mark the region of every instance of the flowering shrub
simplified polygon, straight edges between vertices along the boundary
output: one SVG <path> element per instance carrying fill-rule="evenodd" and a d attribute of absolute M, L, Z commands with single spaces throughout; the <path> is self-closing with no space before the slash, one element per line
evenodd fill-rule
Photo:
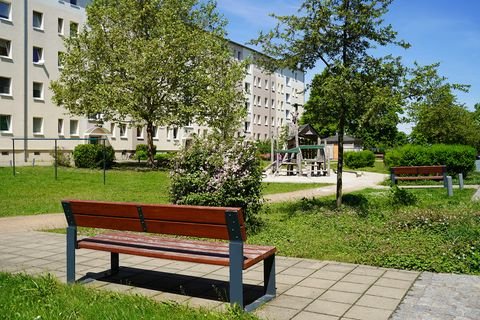
<path fill-rule="evenodd" d="M 239 207 L 243 208 L 247 223 L 251 226 L 255 225 L 255 217 L 262 207 L 261 191 L 261 183 L 262 173 L 259 160 L 256 154 L 256 147 L 251 143 L 241 141 L 221 142 L 215 139 L 209 140 L 196 139 L 189 148 L 178 153 L 174 160 L 174 167 L 171 177 L 171 201 L 176 204 Z"/>

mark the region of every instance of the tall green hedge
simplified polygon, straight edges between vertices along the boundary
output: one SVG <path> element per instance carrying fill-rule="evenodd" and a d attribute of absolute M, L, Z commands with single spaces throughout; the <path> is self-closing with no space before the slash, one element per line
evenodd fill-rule
<path fill-rule="evenodd" d="M 475 169 L 476 151 L 473 147 L 461 145 L 454 145 L 436 144 L 430 146 L 408 145 L 386 152 L 384 160 L 387 167 L 404 166 L 444 165 L 446 165 L 447 169 L 449 175 L 455 175 L 462 172 L 464 176 Z"/>
<path fill-rule="evenodd" d="M 347 167 L 354 169 L 366 167 L 373 167 L 375 163 L 375 156 L 373 152 L 368 150 L 363 150 L 365 151 L 351 152 L 346 152 L 345 155 L 345 163 Z"/>
<path fill-rule="evenodd" d="M 81 168 L 103 168 L 103 161 L 104 157 L 103 152 L 103 145 L 97 144 L 84 144 L 76 146 L 73 152 L 74 161 L 76 167 Z M 106 167 L 110 168 L 113 163 L 115 159 L 114 151 L 111 146 L 105 146 L 105 153 Z"/>

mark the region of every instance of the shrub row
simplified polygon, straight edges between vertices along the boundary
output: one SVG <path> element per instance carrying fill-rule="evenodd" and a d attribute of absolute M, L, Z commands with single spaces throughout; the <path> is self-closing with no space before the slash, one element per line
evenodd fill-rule
<path fill-rule="evenodd" d="M 103 168 L 104 154 L 104 149 L 103 145 L 97 144 L 83 144 L 75 147 L 73 154 L 75 166 L 79 168 Z M 105 146 L 105 159 L 106 167 L 109 168 L 111 167 L 115 158 L 114 149 L 110 146 Z"/>
<path fill-rule="evenodd" d="M 386 152 L 384 160 L 386 167 L 405 166 L 417 166 L 440 165 L 445 165 L 449 175 L 455 175 L 462 172 L 464 176 L 475 169 L 476 151 L 473 147 L 461 145 L 451 145 L 438 144 L 429 146 L 408 145 Z"/>
<path fill-rule="evenodd" d="M 365 151 L 353 152 L 346 152 L 344 156 L 345 161 L 345 165 L 350 168 L 354 169 L 366 167 L 373 167 L 375 163 L 375 156 L 373 152 L 368 150 L 363 150 Z"/>
<path fill-rule="evenodd" d="M 148 146 L 145 144 L 139 144 L 136 146 L 135 159 L 140 160 L 146 160 L 148 157 Z M 154 155 L 156 152 L 156 147 L 154 144 Z"/>

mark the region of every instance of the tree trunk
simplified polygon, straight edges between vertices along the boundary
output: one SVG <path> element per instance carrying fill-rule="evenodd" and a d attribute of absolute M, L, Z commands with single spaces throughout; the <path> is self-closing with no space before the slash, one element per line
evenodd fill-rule
<path fill-rule="evenodd" d="M 147 134 L 147 165 L 154 169 L 155 165 L 155 161 L 154 158 L 155 154 L 155 150 L 153 140 L 153 136 L 154 132 L 153 131 L 154 127 L 152 122 L 147 122 L 146 130 Z"/>
<path fill-rule="evenodd" d="M 342 191 L 343 179 L 342 181 L 343 171 L 344 138 L 345 120 L 345 113 L 342 109 L 338 129 L 338 157 L 337 178 L 336 201 L 336 205 L 337 209 L 341 207 L 342 203 L 342 197 L 343 193 Z M 344 106 L 341 107 L 344 108 Z"/>

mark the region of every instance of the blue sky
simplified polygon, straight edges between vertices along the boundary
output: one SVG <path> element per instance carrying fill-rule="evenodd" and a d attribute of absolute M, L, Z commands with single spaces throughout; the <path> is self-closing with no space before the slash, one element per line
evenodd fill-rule
<path fill-rule="evenodd" d="M 412 65 L 415 60 L 423 65 L 441 62 L 440 73 L 448 78 L 448 82 L 472 85 L 469 93 L 457 93 L 458 100 L 472 110 L 475 103 L 480 103 L 480 0 L 395 0 L 390 7 L 390 11 L 385 18 L 386 23 L 391 23 L 401 39 L 405 40 L 413 46 L 409 50 L 397 49 L 391 49 L 384 51 L 395 55 L 402 56 L 405 64 Z M 267 15 L 273 12 L 277 14 L 294 14 L 301 4 L 301 0 L 218 0 L 219 11 L 230 21 L 227 29 L 231 40 L 241 43 L 245 43 L 256 37 L 260 30 L 268 30 L 274 26 L 276 22 Z M 311 79 L 319 69 L 308 72 L 307 81 Z"/>

